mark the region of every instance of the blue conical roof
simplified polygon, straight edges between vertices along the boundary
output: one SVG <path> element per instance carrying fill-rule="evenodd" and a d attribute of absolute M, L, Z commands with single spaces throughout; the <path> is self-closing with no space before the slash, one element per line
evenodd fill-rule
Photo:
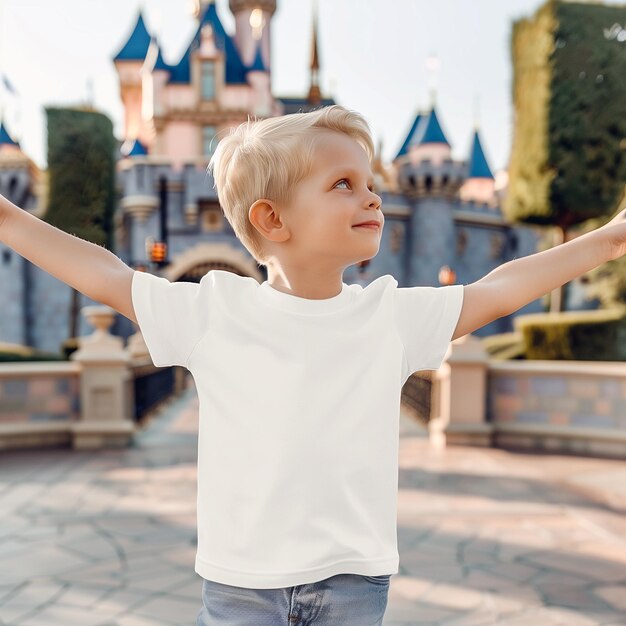
<path fill-rule="evenodd" d="M 225 83 L 230 84 L 246 84 L 247 69 L 242 62 L 237 49 L 232 39 L 226 32 L 217 14 L 215 3 L 211 3 L 206 6 L 196 32 L 182 58 L 176 66 L 171 66 L 172 73 L 169 80 L 170 83 L 190 83 L 191 79 L 190 72 L 190 53 L 199 47 L 202 28 L 208 24 L 212 27 L 217 48 L 224 52 L 225 60 Z"/>
<path fill-rule="evenodd" d="M 256 48 L 256 54 L 254 60 L 252 64 L 248 69 L 250 71 L 260 71 L 265 72 L 267 70 L 263 61 L 262 57 L 261 46 L 261 42 L 259 41 Z"/>
<path fill-rule="evenodd" d="M 406 137 L 401 148 L 395 157 L 396 159 L 408 153 L 408 147 L 410 144 L 419 125 L 422 115 L 418 113 L 415 118 L 412 124 L 411 128 Z"/>
<path fill-rule="evenodd" d="M 473 141 L 468 170 L 468 178 L 489 178 L 493 179 L 494 177 L 486 159 L 480 140 L 478 130 L 476 130 L 474 134 Z"/>
<path fill-rule="evenodd" d="M 433 107 L 427 116 L 423 116 L 412 140 L 409 145 L 421 145 L 435 143 L 442 143 L 450 146 L 448 141 L 443 132 L 434 107 Z"/>
<path fill-rule="evenodd" d="M 19 147 L 19 143 L 13 140 L 5 127 L 3 122 L 0 122 L 0 145 L 11 145 Z"/>
<path fill-rule="evenodd" d="M 151 38 L 145 25 L 141 10 L 140 10 L 136 24 L 132 33 L 126 43 L 114 58 L 114 61 L 140 61 L 144 60 L 149 46 Z"/>
<path fill-rule="evenodd" d="M 126 143 L 121 149 L 123 156 L 127 157 L 144 156 L 148 154 L 147 148 L 141 143 L 139 139 L 135 139 L 130 147 L 127 152 Z"/>

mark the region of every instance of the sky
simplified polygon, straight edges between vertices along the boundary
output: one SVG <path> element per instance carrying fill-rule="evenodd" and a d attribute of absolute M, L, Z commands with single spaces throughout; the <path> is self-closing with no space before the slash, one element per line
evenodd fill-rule
<path fill-rule="evenodd" d="M 544 1 L 533 0 L 279 0 L 271 25 L 272 91 L 275 97 L 305 97 L 310 83 L 311 38 L 314 1 L 317 6 L 319 32 L 320 84 L 324 97 L 333 97 L 335 102 L 363 114 L 370 125 L 376 144 L 383 142 L 382 160 L 389 164 L 401 146 L 417 112 L 430 108 L 433 88 L 440 122 L 452 147 L 452 158 L 468 159 L 474 127 L 478 124 L 485 153 L 494 173 L 507 167 L 513 128 L 510 45 L 513 21 L 531 16 Z M 123 114 L 117 74 L 112 59 L 130 35 L 141 6 L 148 29 L 159 37 L 166 63 L 177 64 L 196 29 L 189 0 L 0 0 L 0 71 L 6 75 L 18 96 L 0 88 L 0 104 L 8 127 L 23 149 L 40 167 L 46 167 L 45 106 L 72 106 L 89 100 L 112 119 L 116 136 L 123 140 Z M 217 12 L 227 32 L 234 34 L 234 19 L 225 0 L 216 0 Z M 624 4 L 616 0 L 608 0 L 603 4 Z"/>

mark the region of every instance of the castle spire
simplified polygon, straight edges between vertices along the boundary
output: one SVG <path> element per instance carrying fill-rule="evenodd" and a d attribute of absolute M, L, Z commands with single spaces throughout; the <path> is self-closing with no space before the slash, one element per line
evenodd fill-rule
<path fill-rule="evenodd" d="M 433 110 L 436 104 L 437 86 L 437 82 L 440 65 L 440 60 L 435 54 L 431 54 L 426 61 L 426 66 L 429 76 L 431 107 Z"/>
<path fill-rule="evenodd" d="M 471 152 L 468 165 L 467 177 L 459 190 L 459 197 L 461 201 L 466 202 L 484 203 L 490 206 L 495 206 L 497 199 L 495 192 L 495 179 L 487 162 L 481 143 L 477 127 L 474 132 Z"/>
<path fill-rule="evenodd" d="M 413 138 L 412 145 L 420 145 L 438 143 L 450 145 L 441 127 L 434 105 L 433 105 L 429 114 L 422 118 Z"/>
<path fill-rule="evenodd" d="M 471 152 L 469 161 L 468 178 L 484 178 L 495 179 L 489 166 L 482 147 L 479 135 L 478 129 L 475 129 L 473 139 Z"/>
<path fill-rule="evenodd" d="M 129 38 L 113 60 L 116 61 L 144 61 L 151 41 L 151 37 L 145 25 L 141 8 L 140 8 L 135 26 Z"/>
<path fill-rule="evenodd" d="M 474 99 L 474 113 L 473 111 L 474 117 L 473 123 L 474 125 L 474 129 L 476 132 L 479 128 L 479 104 L 480 98 L 479 94 L 475 94 Z"/>
<path fill-rule="evenodd" d="M 318 42 L 318 19 L 317 4 L 316 0 L 313 0 L 313 25 L 312 38 L 311 59 L 311 63 L 310 67 L 311 71 L 311 82 L 308 97 L 309 103 L 318 104 L 321 102 L 321 91 L 319 85 L 319 65 Z"/>

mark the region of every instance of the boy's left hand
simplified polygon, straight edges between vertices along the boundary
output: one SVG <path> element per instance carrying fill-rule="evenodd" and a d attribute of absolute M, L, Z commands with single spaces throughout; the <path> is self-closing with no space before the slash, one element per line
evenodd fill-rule
<path fill-rule="evenodd" d="M 626 255 L 626 208 L 619 211 L 608 223 L 597 229 L 597 231 L 604 234 L 608 246 L 609 260 L 614 260 Z"/>

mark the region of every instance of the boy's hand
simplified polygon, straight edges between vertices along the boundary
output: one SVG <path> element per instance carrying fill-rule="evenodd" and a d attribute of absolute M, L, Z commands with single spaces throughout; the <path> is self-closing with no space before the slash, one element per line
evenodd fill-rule
<path fill-rule="evenodd" d="M 626 208 L 619 211 L 608 223 L 597 229 L 597 232 L 602 233 L 606 239 L 608 250 L 609 260 L 614 260 L 626 255 Z"/>

